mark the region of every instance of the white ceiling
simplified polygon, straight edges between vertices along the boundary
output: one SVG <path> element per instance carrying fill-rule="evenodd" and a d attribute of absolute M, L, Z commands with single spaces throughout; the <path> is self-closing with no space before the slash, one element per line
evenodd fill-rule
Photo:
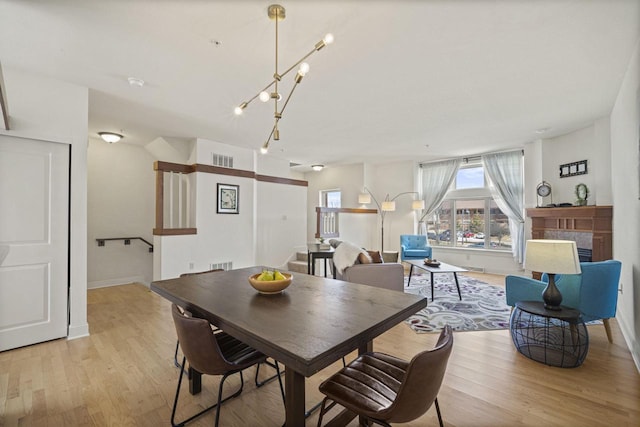
<path fill-rule="evenodd" d="M 280 123 L 281 140 L 272 144 L 270 154 L 304 165 L 403 160 L 429 160 L 518 147 L 537 138 L 557 135 L 586 126 L 595 119 L 609 114 L 639 35 L 639 0 L 503 1 L 324 1 L 282 0 L 288 17 L 280 23 L 280 71 L 308 53 L 327 31 L 335 34 L 335 42 L 310 57 L 311 70 L 297 89 Z M 233 115 L 233 107 L 257 93 L 269 82 L 274 70 L 274 23 L 266 17 L 269 1 L 166 0 L 162 1 L 89 0 L 61 1 L 0 0 L 0 62 L 6 67 L 37 73 L 90 88 L 89 129 L 91 138 L 104 129 L 125 134 L 123 143 L 146 144 L 159 136 L 173 138 L 199 137 L 258 150 L 273 127 L 273 106 L 254 101 L 240 118 Z M 126 80 L 132 76 L 145 80 L 143 88 L 131 87 Z M 292 76 L 286 76 L 283 93 L 288 93 Z M 551 129 L 541 135 L 534 132 L 542 127 Z"/>

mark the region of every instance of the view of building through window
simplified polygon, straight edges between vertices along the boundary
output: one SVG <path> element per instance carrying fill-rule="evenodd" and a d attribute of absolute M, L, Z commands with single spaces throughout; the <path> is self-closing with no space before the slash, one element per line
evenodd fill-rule
<path fill-rule="evenodd" d="M 428 238 L 431 245 L 485 249 L 506 250 L 511 250 L 511 240 L 508 217 L 500 210 L 493 199 L 487 186 L 483 166 L 480 163 L 460 168 L 457 174 L 456 178 L 443 202 L 429 218 L 425 218 Z"/>
<path fill-rule="evenodd" d="M 341 190 L 324 190 L 320 192 L 320 206 L 324 207 L 337 208 L 341 207 Z"/>

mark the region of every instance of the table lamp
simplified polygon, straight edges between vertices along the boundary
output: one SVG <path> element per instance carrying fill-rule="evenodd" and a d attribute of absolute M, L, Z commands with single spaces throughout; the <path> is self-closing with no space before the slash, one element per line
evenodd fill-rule
<path fill-rule="evenodd" d="M 525 258 L 523 267 L 528 270 L 547 273 L 549 278 L 548 283 L 542 294 L 546 309 L 553 310 L 561 310 L 560 305 L 562 301 L 562 296 L 555 284 L 555 274 L 580 274 L 581 270 L 575 241 L 559 240 L 544 240 L 528 240 L 526 244 L 525 254 Z"/>

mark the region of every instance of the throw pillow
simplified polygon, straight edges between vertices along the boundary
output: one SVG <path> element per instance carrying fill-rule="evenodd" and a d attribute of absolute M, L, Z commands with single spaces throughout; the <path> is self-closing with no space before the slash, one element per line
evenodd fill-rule
<path fill-rule="evenodd" d="M 328 243 L 329 243 L 331 247 L 336 248 L 343 242 L 337 239 L 330 239 Z"/>
<path fill-rule="evenodd" d="M 360 252 L 357 259 L 360 264 L 368 264 L 372 263 L 372 260 L 370 256 L 365 252 Z"/>
<path fill-rule="evenodd" d="M 372 263 L 382 263 L 384 262 L 382 257 L 379 251 L 367 251 L 372 261 Z"/>

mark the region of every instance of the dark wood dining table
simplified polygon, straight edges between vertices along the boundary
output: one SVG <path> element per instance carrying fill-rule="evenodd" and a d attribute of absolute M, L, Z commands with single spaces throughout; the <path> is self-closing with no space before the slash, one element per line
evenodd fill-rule
<path fill-rule="evenodd" d="M 400 292 L 294 272 L 292 284 L 280 294 L 260 294 L 248 283 L 248 277 L 267 268 L 259 266 L 233 270 L 151 282 L 151 290 L 200 317 L 208 320 L 229 334 L 285 365 L 285 426 L 297 427 L 305 425 L 305 377 L 309 377 L 356 349 L 359 354 L 373 350 L 373 339 L 428 305 L 426 298 Z M 197 392 L 198 385 L 192 385 L 192 392 Z"/>

